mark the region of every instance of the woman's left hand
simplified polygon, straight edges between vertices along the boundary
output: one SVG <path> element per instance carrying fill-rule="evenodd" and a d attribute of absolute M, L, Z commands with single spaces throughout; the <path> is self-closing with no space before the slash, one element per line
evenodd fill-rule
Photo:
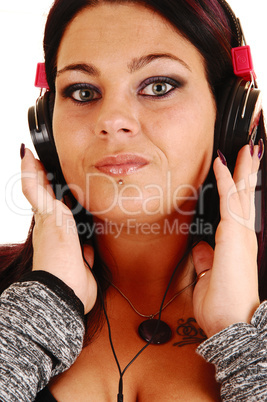
<path fill-rule="evenodd" d="M 259 168 L 258 145 L 254 149 L 254 155 L 251 156 L 249 144 L 241 149 L 238 155 L 233 177 L 227 167 L 217 157 L 214 163 L 214 168 L 220 199 L 220 206 L 221 220 L 218 226 L 215 237 L 215 251 L 206 243 L 202 242 L 193 249 L 193 259 L 197 275 L 210 268 L 204 276 L 200 278 L 196 285 L 193 298 L 195 318 L 200 326 L 209 337 L 222 330 L 232 324 L 239 322 L 250 323 L 252 316 L 259 305 L 257 259 L 257 241 L 254 228 L 255 222 L 255 207 L 254 202 L 258 168 Z"/>

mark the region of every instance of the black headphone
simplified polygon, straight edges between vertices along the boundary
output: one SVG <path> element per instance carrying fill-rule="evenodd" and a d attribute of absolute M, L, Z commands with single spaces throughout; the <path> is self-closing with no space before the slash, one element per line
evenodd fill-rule
<path fill-rule="evenodd" d="M 223 87 L 222 95 L 218 104 L 218 110 L 215 131 L 214 158 L 218 148 L 222 151 L 228 160 L 235 160 L 238 152 L 241 147 L 249 142 L 250 138 L 254 143 L 257 139 L 257 128 L 259 123 L 262 108 L 261 103 L 261 94 L 257 86 L 255 79 L 249 46 L 242 46 L 244 36 L 239 21 L 235 16 L 228 3 L 224 0 L 220 0 L 234 24 L 240 46 L 232 49 L 234 70 L 237 77 Z M 35 106 L 29 108 L 28 115 L 28 119 L 31 136 L 37 153 L 47 172 L 51 172 L 58 177 L 59 182 L 64 180 L 61 170 L 53 136 L 52 123 L 52 117 L 54 102 L 54 95 L 48 89 L 44 95 L 39 97 L 36 102 Z M 35 86 L 49 89 L 46 82 L 44 64 L 40 63 L 37 68 L 36 81 Z"/>
<path fill-rule="evenodd" d="M 249 80 L 242 78 L 238 78 L 232 80 L 223 90 L 221 98 L 218 104 L 217 119 L 216 118 L 215 133 L 214 156 L 217 156 L 217 149 L 219 148 L 223 153 L 228 161 L 234 163 L 236 159 L 238 151 L 251 140 L 254 142 L 258 140 L 257 136 L 258 132 L 257 130 L 262 112 L 262 107 L 261 92 L 256 86 L 253 79 Z"/>

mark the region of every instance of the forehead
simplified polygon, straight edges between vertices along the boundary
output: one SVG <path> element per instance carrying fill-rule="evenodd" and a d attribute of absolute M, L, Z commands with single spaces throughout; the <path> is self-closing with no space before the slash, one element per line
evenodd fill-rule
<path fill-rule="evenodd" d="M 166 53 L 171 52 L 191 62 L 192 66 L 196 64 L 204 65 L 203 58 L 196 48 L 185 38 L 181 35 L 175 27 L 163 17 L 154 11 L 139 4 L 127 3 L 121 4 L 102 3 L 102 4 L 87 8 L 80 12 L 68 26 L 63 36 L 58 53 L 58 69 L 62 68 L 66 64 L 92 59 L 96 62 L 100 63 L 108 59 L 110 63 L 120 63 L 123 59 L 141 56 L 146 53 Z"/>

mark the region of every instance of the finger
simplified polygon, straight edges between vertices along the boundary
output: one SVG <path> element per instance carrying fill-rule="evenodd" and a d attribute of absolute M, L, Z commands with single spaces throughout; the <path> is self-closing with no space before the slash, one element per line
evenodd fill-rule
<path fill-rule="evenodd" d="M 92 270 L 94 262 L 94 250 L 92 246 L 87 244 L 83 246 L 83 254 L 86 261 Z"/>
<path fill-rule="evenodd" d="M 257 182 L 257 175 L 260 163 L 260 160 L 258 156 L 259 146 L 254 147 L 251 142 L 251 144 L 246 146 L 241 149 L 238 155 L 237 159 L 234 173 L 233 178 L 239 191 L 241 202 L 246 204 L 246 196 L 249 197 L 251 192 L 254 192 Z"/>
<path fill-rule="evenodd" d="M 264 149 L 263 141 L 262 140 L 258 143 L 262 145 L 258 145 L 254 146 L 254 150 L 252 160 L 252 173 L 256 173 L 257 175 L 259 168 L 261 159 L 263 155 Z"/>
<path fill-rule="evenodd" d="M 239 151 L 236 162 L 233 177 L 233 179 L 237 186 L 237 188 L 240 182 L 241 186 L 241 190 L 245 190 L 244 189 L 243 187 L 248 188 L 247 184 L 247 180 L 249 176 L 252 172 L 252 163 L 253 159 L 251 155 L 250 145 L 246 145 Z M 243 186 L 244 180 L 246 181 L 245 186 Z"/>
<path fill-rule="evenodd" d="M 194 266 L 196 271 L 197 275 L 201 274 L 204 270 L 211 269 L 213 264 L 213 258 L 214 252 L 211 246 L 207 243 L 203 241 L 202 241 L 193 248 L 192 253 Z"/>
<path fill-rule="evenodd" d="M 40 184 L 42 184 L 53 197 L 54 193 L 52 188 L 47 177 L 47 173 L 43 165 L 39 160 L 34 157 L 32 153 L 29 149 L 25 149 L 25 155 L 23 159 L 22 160 L 22 170 L 25 171 L 29 170 L 29 171 L 33 170 L 34 172 L 38 172 L 39 185 Z"/>
<path fill-rule="evenodd" d="M 234 173 L 233 177 L 238 189 L 238 183 L 241 182 L 242 184 L 242 180 L 246 180 L 247 191 L 254 191 L 257 181 L 257 175 L 260 164 L 260 160 L 259 156 L 260 146 L 258 145 L 255 146 L 251 145 L 247 145 L 240 150 L 237 159 Z"/>
<path fill-rule="evenodd" d="M 258 176 L 260 164 L 264 151 L 264 144 L 262 139 L 261 139 L 258 144 L 259 145 L 253 146 L 252 153 L 253 151 L 252 158 L 252 164 L 251 173 L 249 176 L 248 181 L 248 185 L 250 189 L 250 192 L 253 193 L 253 203 L 254 205 L 255 191 L 258 181 Z"/>
<path fill-rule="evenodd" d="M 243 213 L 244 220 L 248 222 L 252 229 L 255 218 L 255 214 L 254 195 L 255 189 L 257 182 L 257 176 L 259 165 L 259 159 L 257 155 L 257 149 L 255 153 L 255 151 L 252 147 L 252 145 L 247 145 L 241 149 L 238 155 L 234 173 L 233 178 L 235 182 L 239 197 Z M 253 150 L 253 156 L 251 154 Z"/>
<path fill-rule="evenodd" d="M 216 179 L 218 191 L 220 198 L 220 207 L 221 219 L 227 221 L 231 220 L 233 215 L 238 216 L 242 218 L 243 211 L 241 206 L 238 192 L 234 181 L 228 168 L 221 162 L 220 158 L 216 158 L 213 166 L 214 172 Z"/>
<path fill-rule="evenodd" d="M 46 171 L 42 163 L 37 159 L 35 159 L 36 166 L 39 173 L 38 177 L 40 181 L 39 184 L 40 184 L 48 191 L 50 195 L 54 198 L 54 192 L 50 183 L 47 176 L 48 176 Z"/>
<path fill-rule="evenodd" d="M 252 143 L 245 146 L 239 151 L 234 172 L 233 177 L 239 197 L 240 202 L 243 213 L 243 217 L 247 227 L 254 228 L 255 212 L 255 207 L 254 203 L 255 199 L 254 192 L 255 194 L 255 188 L 257 183 L 258 171 L 260 163 L 260 160 L 258 156 L 259 150 L 259 146 L 254 147 Z"/>
<path fill-rule="evenodd" d="M 52 209 L 55 198 L 53 191 L 46 177 L 46 173 L 41 163 L 35 159 L 32 153 L 29 149 L 26 149 L 24 158 L 22 159 L 21 168 L 22 172 L 21 174 L 22 190 L 25 196 L 33 207 L 41 213 L 45 212 Z"/>

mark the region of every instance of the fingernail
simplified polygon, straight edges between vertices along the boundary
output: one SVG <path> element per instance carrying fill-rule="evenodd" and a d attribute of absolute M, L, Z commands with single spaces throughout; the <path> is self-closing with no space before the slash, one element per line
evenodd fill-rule
<path fill-rule="evenodd" d="M 223 165 L 227 166 L 227 162 L 225 157 L 222 152 L 221 152 L 218 148 L 217 153 Z"/>
<path fill-rule="evenodd" d="M 254 144 L 252 140 L 250 140 L 249 143 L 249 145 L 251 157 L 253 157 L 254 153 Z"/>
<path fill-rule="evenodd" d="M 22 143 L 20 149 L 20 155 L 21 159 L 23 159 L 25 155 L 25 144 Z"/>
<path fill-rule="evenodd" d="M 264 144 L 263 139 L 260 139 L 258 143 L 259 148 L 258 151 L 258 156 L 259 160 L 261 160 L 263 156 L 264 152 Z"/>

